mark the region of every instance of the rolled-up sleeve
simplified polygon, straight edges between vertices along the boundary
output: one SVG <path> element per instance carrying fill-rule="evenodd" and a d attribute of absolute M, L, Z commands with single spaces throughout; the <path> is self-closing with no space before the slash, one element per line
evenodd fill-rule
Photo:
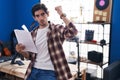
<path fill-rule="evenodd" d="M 77 35 L 78 31 L 75 26 L 71 21 L 68 26 L 65 27 L 63 34 L 64 34 L 64 38 L 71 38 Z"/>

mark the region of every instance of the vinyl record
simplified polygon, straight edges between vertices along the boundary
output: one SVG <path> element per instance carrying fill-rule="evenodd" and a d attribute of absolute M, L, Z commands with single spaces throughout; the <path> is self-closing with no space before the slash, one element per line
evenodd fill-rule
<path fill-rule="evenodd" d="M 96 4 L 95 2 L 96 8 L 98 8 L 99 10 L 103 10 L 107 8 L 109 4 L 109 0 L 96 0 Z"/>

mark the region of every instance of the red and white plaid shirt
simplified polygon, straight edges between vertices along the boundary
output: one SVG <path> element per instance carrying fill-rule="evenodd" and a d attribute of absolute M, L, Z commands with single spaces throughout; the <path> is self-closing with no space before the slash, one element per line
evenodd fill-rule
<path fill-rule="evenodd" d="M 73 23 L 70 22 L 69 25 L 64 27 L 63 25 L 59 25 L 59 24 L 56 25 L 52 23 L 49 23 L 49 30 L 47 34 L 48 40 L 48 48 L 51 60 L 54 66 L 55 71 L 57 76 L 57 80 L 67 80 L 71 78 L 72 76 L 71 71 L 70 73 L 70 69 L 69 67 L 66 59 L 65 56 L 62 45 L 65 39 L 67 39 L 75 36 L 77 33 L 78 32 L 76 28 L 73 24 Z M 31 71 L 32 66 L 33 66 L 35 61 L 36 55 L 35 53 L 29 53 L 31 54 L 30 56 L 31 62 L 28 67 L 25 77 L 25 80 L 26 80 L 26 79 L 29 75 Z M 34 42 L 35 40 L 35 39 L 37 32 L 38 28 L 37 28 L 31 32 Z"/>

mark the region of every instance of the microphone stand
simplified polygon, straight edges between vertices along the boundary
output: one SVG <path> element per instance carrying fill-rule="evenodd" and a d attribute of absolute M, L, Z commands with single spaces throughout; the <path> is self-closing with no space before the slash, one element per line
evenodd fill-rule
<path fill-rule="evenodd" d="M 79 55 L 80 57 L 79 52 L 79 41 L 77 40 L 75 41 L 77 45 L 78 58 L 77 61 L 78 59 L 78 64 L 77 68 L 78 66 L 77 78 L 74 79 L 76 80 L 81 80 L 81 76 L 80 67 L 80 59 Z"/>
<path fill-rule="evenodd" d="M 78 67 L 77 65 L 78 69 L 77 76 L 75 79 L 76 80 L 83 80 L 81 78 L 80 65 L 80 59 L 79 55 L 80 57 L 79 52 L 79 38 L 75 37 L 72 38 L 67 40 L 67 41 L 72 42 L 76 42 L 77 46 L 78 58 L 77 57 Z"/>

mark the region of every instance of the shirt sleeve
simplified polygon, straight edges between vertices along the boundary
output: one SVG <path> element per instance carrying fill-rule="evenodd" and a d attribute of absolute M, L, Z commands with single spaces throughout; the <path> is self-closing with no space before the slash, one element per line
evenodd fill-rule
<path fill-rule="evenodd" d="M 65 39 L 71 38 L 77 35 L 78 31 L 75 26 L 71 21 L 67 27 L 66 25 L 63 31 L 63 34 Z"/>

